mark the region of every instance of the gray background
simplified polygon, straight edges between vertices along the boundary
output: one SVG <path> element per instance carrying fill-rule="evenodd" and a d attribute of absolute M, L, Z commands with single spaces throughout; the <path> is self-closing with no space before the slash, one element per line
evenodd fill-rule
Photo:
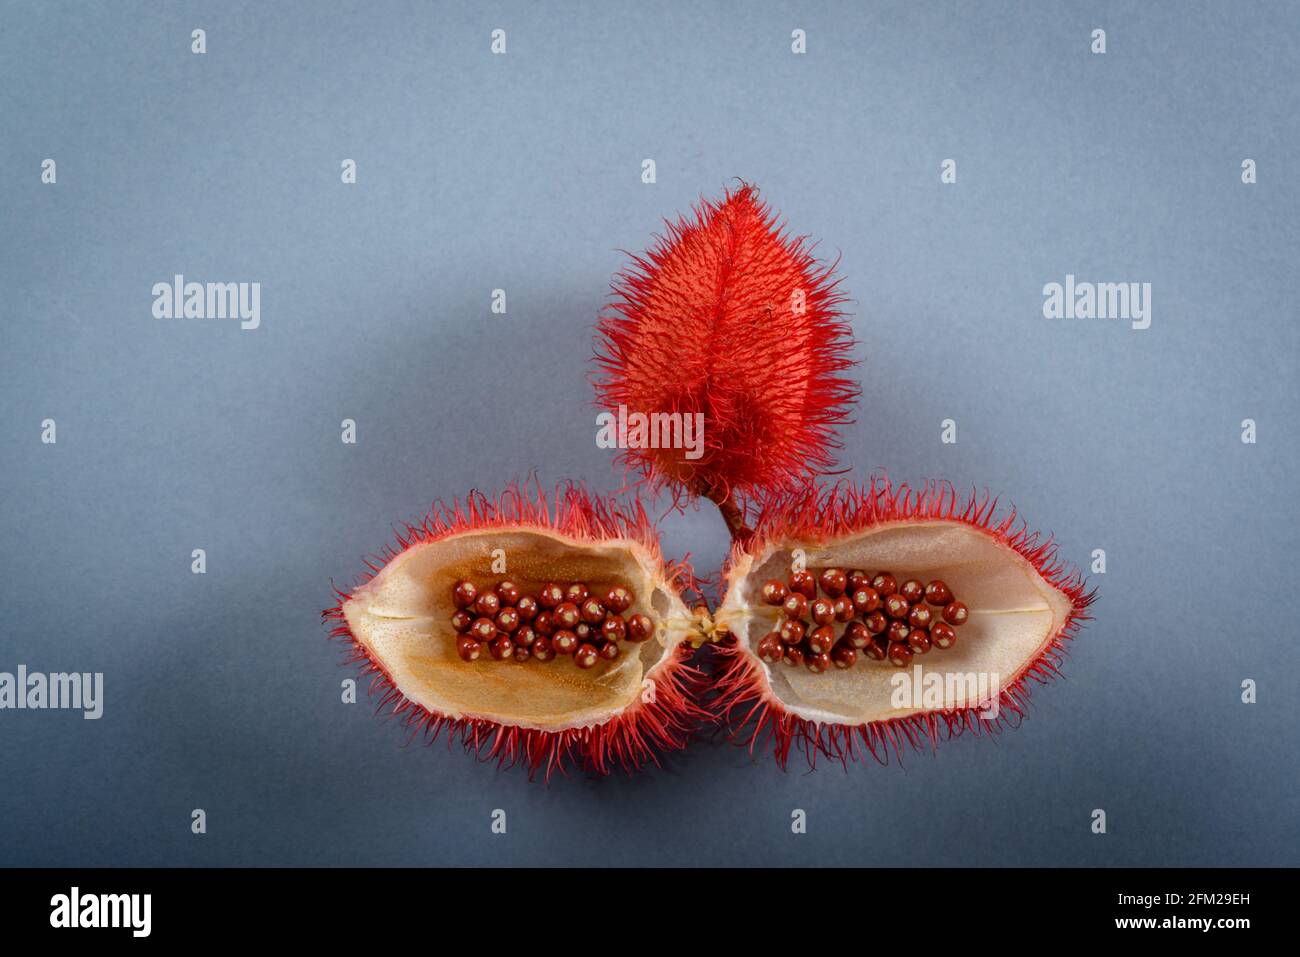
<path fill-rule="evenodd" d="M 3 331 L 0 669 L 104 671 L 107 711 L 98 723 L 68 712 L 0 712 L 0 862 L 7 864 L 750 864 L 1298 864 L 1294 601 L 1296 433 L 1297 6 L 1286 4 L 816 4 L 5 4 L 0 42 L 0 324 Z M 614 272 L 673 214 L 743 176 L 840 265 L 852 303 L 864 396 L 841 459 L 861 476 L 884 467 L 899 481 L 939 477 L 1004 493 L 1078 564 L 1107 549 L 1096 619 L 1075 643 L 1065 681 L 1036 690 L 1030 719 L 996 741 L 959 740 L 897 766 L 781 772 L 767 759 L 709 741 L 638 777 L 534 783 L 437 746 L 413 746 L 368 703 L 340 704 L 340 648 L 326 641 L 318 613 L 399 521 L 421 515 L 433 498 L 498 486 L 530 470 L 616 488 L 609 452 L 594 447 L 589 332 Z M 178 272 L 192 279 L 262 282 L 262 328 L 151 319 L 151 285 Z M 1070 271 L 1081 279 L 1153 283 L 1153 326 L 1043 320 L 1041 287 Z M 665 548 L 714 569 L 726 544 L 717 514 L 691 511 L 665 519 Z M 489 31 L 508 29 L 508 55 L 489 55 Z M 509 836 L 489 833 L 491 809 L 508 810 Z M 494 287 L 509 294 L 508 317 L 488 314 Z M 1244 677 L 1260 681 L 1257 706 L 1238 701 Z M 959 421 L 959 444 L 939 444 L 944 417 Z M 359 444 L 339 443 L 342 418 L 359 422 Z M 810 813 L 807 836 L 789 833 L 794 807 Z M 341 159 L 358 161 L 358 185 L 339 183 Z M 58 160 L 58 185 L 39 183 L 43 158 Z M 38 441 L 43 418 L 58 420 L 58 445 Z M 1258 160 L 1258 185 L 1240 183 L 1242 158 Z M 189 53 L 192 28 L 207 29 L 208 54 Z M 939 163 L 957 159 L 958 184 L 940 185 Z M 1089 53 L 1092 28 L 1106 28 L 1109 53 Z M 193 547 L 207 549 L 208 574 L 189 573 Z M 189 833 L 193 807 L 210 815 L 205 837 Z M 1109 834 L 1090 833 L 1091 809 L 1108 811 Z M 790 54 L 792 28 L 808 31 L 808 54 Z M 1245 417 L 1259 421 L 1258 445 L 1238 438 Z M 644 157 L 658 161 L 658 184 L 639 182 Z"/>

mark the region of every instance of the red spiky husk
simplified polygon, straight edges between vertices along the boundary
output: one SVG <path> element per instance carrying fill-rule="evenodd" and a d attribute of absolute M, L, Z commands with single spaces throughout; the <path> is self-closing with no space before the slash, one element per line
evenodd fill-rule
<path fill-rule="evenodd" d="M 704 455 L 691 461 L 683 448 L 628 448 L 621 456 L 625 466 L 657 487 L 668 484 L 676 491 L 723 500 L 735 495 L 788 491 L 834 465 L 835 427 L 848 421 L 847 412 L 860 390 L 840 374 L 851 366 L 852 333 L 838 306 L 846 301 L 830 266 L 816 261 L 806 237 L 791 237 L 752 185 L 743 185 L 717 201 L 701 201 L 693 218 L 667 224 L 667 234 L 614 280 L 613 295 L 597 326 L 596 361 L 601 371 L 596 383 L 598 405 L 607 412 L 704 414 Z"/>
<path fill-rule="evenodd" d="M 980 717 L 978 707 L 927 712 L 858 725 L 822 724 L 788 712 L 771 692 L 765 674 L 753 656 L 733 637 L 715 646 L 723 667 L 714 684 L 713 709 L 724 719 L 729 738 L 752 751 L 769 737 L 777 763 L 785 769 L 792 751 L 802 752 L 810 768 L 822 757 L 846 765 L 868 755 L 882 765 L 901 758 L 906 750 L 936 749 L 939 742 L 969 732 L 976 735 L 1018 725 L 1027 712 L 1031 683 L 1044 684 L 1057 678 L 1070 641 L 1085 621 L 1096 594 L 1077 569 L 1060 559 L 1054 539 L 1031 530 L 1012 508 L 1000 514 L 997 498 L 974 492 L 962 497 L 948 482 L 931 482 L 915 489 L 905 484 L 895 486 L 883 477 L 873 477 L 867 487 L 846 481 L 770 500 L 760 513 L 750 539 L 734 545 L 730 563 L 747 554 L 759 554 L 768 542 L 823 542 L 888 523 L 931 520 L 958 521 L 991 536 L 1026 559 L 1048 583 L 1067 596 L 1072 606 L 1065 622 L 1036 659 L 1026 663 L 999 694 L 997 718 L 990 720 Z"/>
<path fill-rule="evenodd" d="M 495 528 L 536 528 L 595 543 L 624 538 L 639 543 L 658 561 L 660 578 L 682 592 L 697 590 L 689 561 L 665 562 L 656 531 L 641 502 L 594 498 L 578 483 L 564 483 L 549 497 L 536 482 L 512 485 L 494 498 L 477 491 L 449 503 L 438 501 L 418 524 L 406 523 L 396 532 L 396 542 L 364 560 L 368 570 L 348 591 L 333 586 L 336 603 L 321 615 L 332 627 L 329 637 L 346 641 L 349 653 L 344 665 L 359 664 L 361 677 L 370 677 L 369 694 L 378 698 L 376 712 L 398 719 L 411 735 L 433 743 L 444 731 L 449 745 L 458 742 L 482 761 L 497 761 L 500 767 L 526 766 L 530 779 L 543 770 L 545 779 L 572 766 L 603 776 L 618 767 L 629 772 L 650 763 L 659 764 L 659 752 L 683 749 L 700 723 L 712 716 L 695 704 L 705 676 L 689 663 L 694 651 L 685 643 L 653 671 L 655 691 L 653 702 L 639 700 L 601 725 L 550 732 L 502 724 L 484 719 L 447 717 L 408 699 L 395 685 L 390 675 L 349 630 L 342 608 L 351 595 L 409 547 L 468 531 Z"/>

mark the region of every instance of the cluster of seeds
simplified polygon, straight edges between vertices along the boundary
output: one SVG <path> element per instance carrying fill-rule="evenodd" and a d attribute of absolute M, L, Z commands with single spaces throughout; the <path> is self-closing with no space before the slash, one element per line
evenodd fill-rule
<path fill-rule="evenodd" d="M 469 580 L 460 580 L 453 586 L 452 595 L 457 611 L 451 616 L 459 656 L 468 663 L 476 660 L 486 651 L 493 660 L 524 662 L 533 659 L 546 663 L 559 656 L 571 656 L 578 667 L 589 670 L 601 660 L 614 660 L 620 655 L 619 641 L 643 642 L 654 634 L 654 623 L 647 615 L 636 613 L 623 617 L 636 601 L 630 589 L 616 584 L 601 597 L 594 596 L 586 583 L 574 582 L 565 587 L 555 583 L 545 583 L 535 595 L 525 595 L 513 581 L 501 580 L 489 590 L 481 590 Z"/>
<path fill-rule="evenodd" d="M 813 673 L 824 673 L 833 665 L 842 669 L 853 667 L 860 653 L 871 659 L 906 668 L 914 654 L 927 654 L 933 647 L 948 649 L 956 642 L 956 627 L 967 622 L 968 610 L 943 581 L 898 580 L 888 572 L 874 573 L 828 568 L 816 575 L 806 570 L 792 573 L 787 583 L 773 578 L 762 586 L 763 603 L 783 608 L 784 616 L 777 629 L 762 637 L 756 651 L 767 664 L 783 661 L 792 666 L 804 665 Z"/>

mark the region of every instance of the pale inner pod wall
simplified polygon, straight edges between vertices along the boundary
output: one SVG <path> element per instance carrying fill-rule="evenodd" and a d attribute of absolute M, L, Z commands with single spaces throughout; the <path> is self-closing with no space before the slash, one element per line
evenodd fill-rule
<path fill-rule="evenodd" d="M 595 544 L 541 531 L 489 530 L 452 536 L 410 548 L 388 564 L 373 580 L 356 590 L 342 608 L 350 630 L 406 697 L 431 711 L 453 717 L 486 717 L 496 722 L 550 731 L 598 724 L 637 701 L 657 666 L 668 660 L 689 631 L 690 613 L 679 597 L 656 578 L 657 562 L 639 543 L 629 541 Z M 636 599 L 629 613 L 644 613 L 660 624 L 650 641 L 624 644 L 624 654 L 608 666 L 589 673 L 573 667 L 491 662 L 466 663 L 458 657 L 450 617 L 456 609 L 452 599 L 453 585 L 463 577 L 481 585 L 509 578 L 529 593 L 549 581 L 582 581 L 602 593 L 614 584 L 630 587 Z M 508 558 L 508 574 L 492 572 L 493 554 L 497 549 Z"/>
<path fill-rule="evenodd" d="M 1003 689 L 1038 655 L 1066 623 L 1071 607 L 1068 597 L 1047 583 L 1021 555 L 989 536 L 962 523 L 934 521 L 872 529 L 829 546 L 787 544 L 770 547 L 754 558 L 743 560 L 730 575 L 730 587 L 721 617 L 752 653 L 762 637 L 779 626 L 782 609 L 764 604 L 759 593 L 766 580 L 788 578 L 795 548 L 802 548 L 809 570 L 827 567 L 889 572 L 899 579 L 944 580 L 969 609 L 969 619 L 958 631 L 958 641 L 950 649 L 914 658 L 906 673 L 950 675 L 982 674 L 997 679 L 990 689 Z M 817 674 L 781 663 L 768 665 L 755 656 L 753 661 L 765 671 L 772 693 L 801 718 L 834 723 L 857 724 L 914 714 L 917 709 L 892 706 L 893 678 L 901 672 L 887 662 L 863 661 L 851 668 Z M 954 700 L 954 685 L 946 683 L 944 707 L 971 706 L 976 702 Z M 836 624 L 837 638 L 846 626 Z"/>

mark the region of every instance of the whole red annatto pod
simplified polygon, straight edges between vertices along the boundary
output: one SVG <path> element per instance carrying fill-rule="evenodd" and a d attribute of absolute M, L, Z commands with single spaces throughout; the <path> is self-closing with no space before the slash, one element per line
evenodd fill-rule
<path fill-rule="evenodd" d="M 846 301 L 830 266 L 815 260 L 806 237 L 791 237 L 752 185 L 744 184 L 715 201 L 702 201 L 692 218 L 668 224 L 667 234 L 614 279 L 612 299 L 597 325 L 596 360 L 601 370 L 596 385 L 599 406 L 618 424 L 625 463 L 656 487 L 669 486 L 676 493 L 705 496 L 721 504 L 737 496 L 788 491 L 834 465 L 835 427 L 845 422 L 859 387 L 841 374 L 853 365 L 851 329 L 837 306 Z M 677 447 L 644 447 L 681 421 L 682 425 Z M 637 436 L 638 415 L 644 416 L 649 428 Z M 701 422 L 704 435 L 691 430 Z"/>

